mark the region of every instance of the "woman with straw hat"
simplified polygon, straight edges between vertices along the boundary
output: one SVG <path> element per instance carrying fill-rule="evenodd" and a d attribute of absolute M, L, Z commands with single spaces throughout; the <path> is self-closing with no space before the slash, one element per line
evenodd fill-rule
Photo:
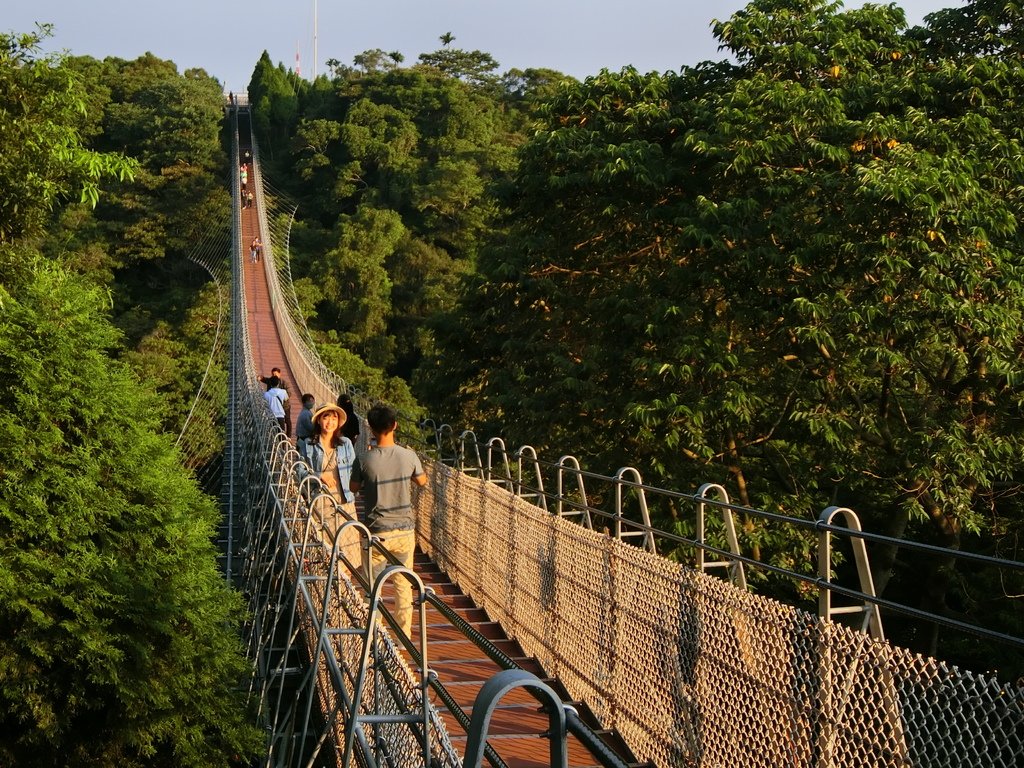
<path fill-rule="evenodd" d="M 318 476 L 333 500 L 333 504 L 322 496 L 316 508 L 333 541 L 339 526 L 344 520 L 344 516 L 338 513 L 338 509 L 355 519 L 356 512 L 354 495 L 349 488 L 352 468 L 356 455 L 351 441 L 342 434 L 341 428 L 347 417 L 344 410 L 336 405 L 328 404 L 319 407 L 313 414 L 313 435 L 308 444 L 308 458 L 311 469 Z"/>

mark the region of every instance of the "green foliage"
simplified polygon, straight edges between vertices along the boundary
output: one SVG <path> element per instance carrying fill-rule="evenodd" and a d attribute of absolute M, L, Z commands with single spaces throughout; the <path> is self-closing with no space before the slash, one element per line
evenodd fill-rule
<path fill-rule="evenodd" d="M 170 272 L 170 279 L 176 281 L 167 291 L 168 302 L 161 304 L 150 303 L 150 312 L 138 319 L 139 327 L 134 330 L 144 330 L 136 344 L 121 356 L 142 381 L 146 381 L 159 395 L 158 415 L 164 432 L 179 434 L 201 388 L 205 387 L 204 412 L 190 423 L 188 431 L 189 458 L 193 466 L 200 465 L 223 453 L 227 400 L 227 363 L 225 350 L 210 366 L 209 356 L 216 336 L 222 301 L 229 301 L 228 297 L 218 297 L 218 288 L 209 282 L 197 294 L 189 279 L 197 276 L 178 268 Z M 129 312 L 119 317 L 121 327 L 126 328 L 133 313 Z M 182 318 L 175 317 L 181 310 L 177 303 L 185 305 Z M 227 334 L 227 328 L 221 328 L 221 334 Z M 152 315 L 163 318 L 154 322 Z"/>
<path fill-rule="evenodd" d="M 40 244 L 44 251 L 110 291 L 115 318 L 132 351 L 124 356 L 140 374 L 157 385 L 166 407 L 161 413 L 168 432 L 178 434 L 195 395 L 211 348 L 216 317 L 194 326 L 198 333 L 186 327 L 189 306 L 208 277 L 184 259 L 202 246 L 228 252 L 229 198 L 224 187 L 226 157 L 219 144 L 223 103 L 219 85 L 198 69 L 179 75 L 174 64 L 147 54 L 133 61 L 110 58 L 101 62 L 85 57 L 69 58 L 67 66 L 77 73 L 89 98 L 89 116 L 88 143 L 93 150 L 119 150 L 139 164 L 134 181 L 108 185 L 96 210 L 76 205 L 64 207 Z M 220 440 L 210 434 L 204 444 L 215 452 Z M 223 234 L 221 243 L 215 246 L 217 232 Z"/>
<path fill-rule="evenodd" d="M 197 488 L 158 420 L 185 407 L 144 387 L 119 359 L 121 336 L 104 317 L 119 293 L 110 284 L 116 269 L 132 262 L 145 238 L 176 240 L 154 229 L 116 260 L 110 256 L 118 223 L 102 216 L 133 195 L 158 221 L 175 222 L 174 216 L 158 216 L 152 193 L 180 182 L 177 195 L 211 204 L 209 179 L 188 169 L 218 162 L 216 119 L 208 120 L 212 82 L 200 73 L 189 73 L 190 83 L 173 83 L 174 66 L 146 56 L 138 62 L 32 59 L 38 37 L 4 38 L 6 56 L 0 63 L 0 83 L 20 112 L 18 121 L 0 121 L 0 164 L 17 209 L 5 222 L 0 252 L 0 373 L 10 384 L 0 414 L 0 438 L 8 447 L 0 474 L 0 763 L 7 765 L 221 765 L 253 755 L 262 741 L 237 687 L 248 671 L 235 628 L 241 617 L 241 604 L 216 569 L 212 538 L 218 509 Z M 137 355 L 140 369 L 156 374 L 161 354 L 182 364 L 199 342 L 184 347 L 161 325 Z M 98 195 L 100 179 L 126 179 L 138 168 L 139 186 L 122 185 L 96 209 L 73 203 L 68 193 L 84 183 Z M 206 337 L 199 311 L 186 317 L 184 337 Z M 118 135 L 118 150 L 130 150 L 141 162 L 110 152 L 105 126 Z M 141 217 L 120 230 L 154 225 Z M 38 241 L 47 257 L 27 246 Z M 181 199 L 163 211 L 187 206 Z"/>
<path fill-rule="evenodd" d="M 1024 31 L 1022 11 L 1018 5 L 997 0 L 974 0 L 959 7 L 943 9 L 927 16 L 926 25 L 909 30 L 908 36 L 925 43 L 932 57 L 970 60 L 975 57 L 1002 56 L 1019 54 L 1024 46 Z"/>
<path fill-rule="evenodd" d="M 96 148 L 107 152 L 115 148 L 138 160 L 141 168 L 135 183 L 111 189 L 97 210 L 112 258 L 111 270 L 141 261 L 188 253 L 195 243 L 211 231 L 222 230 L 231 205 L 221 181 L 226 159 L 218 140 L 223 109 L 220 88 L 216 81 L 196 70 L 180 76 L 172 63 L 147 55 L 133 61 L 106 59 L 99 70 L 82 58 L 74 61 L 93 77 L 97 89 L 109 89 L 110 99 L 102 105 L 102 134 L 93 141 Z"/>
<path fill-rule="evenodd" d="M 468 51 L 445 47 L 434 52 L 421 54 L 418 59 L 422 65 L 446 75 L 460 79 L 477 86 L 494 85 L 498 79 L 494 73 L 500 65 L 490 54 L 476 50 Z"/>
<path fill-rule="evenodd" d="M 646 481 L 681 489 L 705 481 L 725 482 L 739 502 L 809 516 L 831 503 L 855 507 L 870 529 L 958 546 L 962 531 L 1001 533 L 1020 528 L 1022 342 L 1024 281 L 1021 264 L 1021 102 L 1024 73 L 1015 43 L 1020 29 L 1016 9 L 986 2 L 931 17 L 934 27 L 907 32 L 902 11 L 891 5 L 849 10 L 818 0 L 757 0 L 713 29 L 734 63 L 704 64 L 672 74 L 606 73 L 558 89 L 535 136 L 524 147 L 508 197 L 507 234 L 484 251 L 454 314 L 437 321 L 440 355 L 423 367 L 433 403 L 553 456 L 572 451 L 594 469 L 641 465 Z M 783 566 L 802 562 L 806 543 L 749 523 L 743 544 L 754 556 Z M 935 612 L 950 611 L 948 563 L 929 562 L 911 588 L 910 599 Z M 878 550 L 875 583 L 884 588 L 893 570 L 895 551 Z"/>
<path fill-rule="evenodd" d="M 510 130 L 509 141 L 515 141 L 517 133 L 524 139 L 532 132 L 532 123 L 547 103 L 557 97 L 559 90 L 563 87 L 570 87 L 574 80 L 559 72 L 548 68 L 528 68 L 524 70 L 512 69 L 503 74 L 500 80 L 500 86 L 503 93 L 502 98 L 509 106 Z"/>
<path fill-rule="evenodd" d="M 317 350 L 327 366 L 348 382 L 355 384 L 371 401 L 389 403 L 405 416 L 415 421 L 425 414 L 405 381 L 396 377 L 389 377 L 379 369 L 369 365 L 334 339 L 332 334 L 325 334 L 318 340 Z"/>
<path fill-rule="evenodd" d="M 158 434 L 152 393 L 143 389 L 124 364 L 112 360 L 107 352 L 119 341 L 115 330 L 101 318 L 103 295 L 81 278 L 37 260 L 21 280 L 0 290 L 4 312 L 0 330 L 0 374 L 11 383 L 0 417 L 0 435 L 5 445 L 19 447 L 5 455 L 0 502 L 0 695 L 0 762 L 11 765 L 211 765 L 254 752 L 261 738 L 249 724 L 236 686 L 247 667 L 233 626 L 242 608 L 216 571 L 211 542 L 217 510 L 184 473 L 167 437 Z"/>
<path fill-rule="evenodd" d="M 430 63 L 401 68 L 401 58 L 375 49 L 356 56 L 354 68 L 330 62 L 336 76 L 334 99 L 308 100 L 299 89 L 300 115 L 291 137 L 291 161 L 272 164 L 283 178 L 302 182 L 293 189 L 299 205 L 291 239 L 293 276 L 310 281 L 310 323 L 315 331 L 333 336 L 368 364 L 412 381 L 424 353 L 433 349 L 432 331 L 427 320 L 452 302 L 462 275 L 472 270 L 481 244 L 493 232 L 497 208 L 492 186 L 506 181 L 515 164 L 515 147 L 524 142 L 529 118 L 538 109 L 539 93 L 553 90 L 565 77 L 549 70 L 531 70 L 508 76 L 505 92 L 491 72 L 496 66 L 488 55 L 445 48 Z M 269 119 L 273 98 L 255 104 L 256 122 Z M 261 83 L 272 78 L 269 58 L 256 67 Z M 266 91 L 258 89 L 250 98 L 262 99 Z"/>
<path fill-rule="evenodd" d="M 275 68 L 265 50 L 254 71 L 248 87 L 249 100 L 251 105 L 253 126 L 262 151 L 268 160 L 274 158 L 276 152 L 286 148 L 297 119 L 298 99 L 295 86 L 281 64 Z"/>
<path fill-rule="evenodd" d="M 390 309 L 391 281 L 383 264 L 405 233 L 400 218 L 392 211 L 362 207 L 353 217 L 344 217 L 340 225 L 341 239 L 337 247 L 327 253 L 317 263 L 311 277 L 319 283 L 325 295 L 333 296 L 340 324 L 350 330 L 341 338 L 346 345 L 358 348 L 369 365 L 382 368 L 389 360 L 394 340 L 387 335 L 387 317 Z"/>
<path fill-rule="evenodd" d="M 85 95 L 74 73 L 59 56 L 38 57 L 39 44 L 52 30 L 43 24 L 37 32 L 20 35 L 0 34 L 0 245 L 17 237 L 38 235 L 55 204 L 75 198 L 94 207 L 98 201 L 100 181 L 109 178 L 131 179 L 136 168 L 132 162 L 119 155 L 89 151 L 81 146 L 80 134 Z"/>
<path fill-rule="evenodd" d="M 400 52 L 387 53 L 378 48 L 368 50 L 356 55 L 353 59 L 353 64 L 356 71 L 367 74 L 395 69 L 405 59 Z"/>
<path fill-rule="evenodd" d="M 549 130 L 524 147 L 511 195 L 510 235 L 484 253 L 479 263 L 480 277 L 467 285 L 458 321 L 445 329 L 445 347 L 452 350 L 436 369 L 441 379 L 430 377 L 432 391 L 459 393 L 460 404 L 441 404 L 442 411 L 487 414 L 491 429 L 504 428 L 512 441 L 579 451 L 581 426 L 616 437 L 596 442 L 613 456 L 623 447 L 626 427 L 621 401 L 632 382 L 623 346 L 646 325 L 641 302 L 651 288 L 645 280 L 623 279 L 648 262 L 656 262 L 661 239 L 672 230 L 659 223 L 655 201 L 663 195 L 668 169 L 664 160 L 680 120 L 667 112 L 671 99 L 685 95 L 684 84 L 676 75 L 642 75 L 627 69 L 622 74 L 603 73 L 581 85 L 566 85 L 550 107 Z"/>
<path fill-rule="evenodd" d="M 294 146 L 301 159 L 295 164 L 295 171 L 303 182 L 314 185 L 318 188 L 333 184 L 333 176 L 334 172 L 329 151 L 332 144 L 340 139 L 342 126 L 335 121 L 323 119 L 312 119 L 304 121 L 298 126 L 294 140 Z"/>

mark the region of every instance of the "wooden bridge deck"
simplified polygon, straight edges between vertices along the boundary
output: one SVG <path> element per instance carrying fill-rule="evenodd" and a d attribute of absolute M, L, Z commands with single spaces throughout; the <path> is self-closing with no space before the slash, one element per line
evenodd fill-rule
<path fill-rule="evenodd" d="M 253 207 L 241 210 L 241 242 L 243 262 L 243 275 L 247 306 L 247 319 L 251 344 L 257 368 L 256 376 L 269 376 L 272 368 L 279 367 L 286 382 L 290 401 L 290 415 L 293 423 L 301 409 L 301 396 L 295 379 L 287 363 L 281 338 L 273 317 L 264 258 L 254 264 L 249 257 L 249 245 L 259 233 L 258 211 L 255 202 Z M 250 187 L 253 182 L 253 174 L 249 173 Z"/>
<path fill-rule="evenodd" d="M 470 718 L 475 698 L 484 683 L 502 669 L 436 611 L 428 608 L 428 665 Z M 539 702 L 523 689 L 515 689 L 503 698 L 491 717 L 489 743 L 511 768 L 538 768 L 549 765 L 549 742 L 544 736 L 548 729 L 548 716 L 539 710 Z M 525 655 L 518 642 L 509 638 L 499 624 L 490 620 L 485 611 L 479 608 L 424 554 L 417 552 L 415 571 L 446 605 L 456 611 L 520 667 L 535 674 L 553 688 L 566 702 L 569 698 L 556 679 L 550 679 L 536 659 Z M 580 740 L 569 734 L 567 746 L 569 765 L 579 768 L 599 765 Z M 441 702 L 436 702 L 452 741 L 461 754 L 464 750 L 466 737 L 456 718 Z M 606 733 L 605 742 L 626 762 L 635 762 L 629 750 L 616 734 Z M 597 731 L 601 727 L 582 705 L 575 705 L 581 717 Z"/>

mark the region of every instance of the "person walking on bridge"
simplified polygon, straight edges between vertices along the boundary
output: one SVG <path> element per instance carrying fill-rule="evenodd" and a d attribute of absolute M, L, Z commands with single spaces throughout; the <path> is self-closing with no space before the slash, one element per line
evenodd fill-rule
<path fill-rule="evenodd" d="M 365 502 L 365 521 L 369 529 L 405 567 L 412 569 L 415 546 L 415 511 L 412 504 L 410 482 L 421 487 L 427 484 L 427 477 L 416 452 L 395 443 L 397 413 L 389 406 L 375 405 L 367 414 L 367 422 L 376 440 L 376 447 L 364 456 L 356 459 L 352 472 L 350 487 L 353 492 L 362 492 Z M 411 634 L 412 613 L 411 584 L 406 577 L 394 578 L 396 601 L 394 615 L 400 627 L 407 636 Z M 374 548 L 369 555 L 374 578 L 390 563 Z"/>
<path fill-rule="evenodd" d="M 289 430 L 286 426 L 286 418 L 285 403 L 288 398 L 287 392 L 281 387 L 281 380 L 276 376 L 271 376 L 266 382 L 268 388 L 264 395 L 272 414 L 277 421 L 281 429 L 288 435 Z"/>
<path fill-rule="evenodd" d="M 342 426 L 343 433 L 351 441 L 354 446 L 358 446 L 358 440 L 360 432 L 359 418 L 355 412 L 353 402 L 350 396 L 346 393 L 341 393 L 337 399 L 337 405 L 345 411 L 347 417 Z"/>
<path fill-rule="evenodd" d="M 303 461 L 309 461 L 308 451 L 310 442 L 314 436 L 315 432 L 313 421 L 313 414 L 315 398 L 312 394 L 308 393 L 302 395 L 302 409 L 299 414 L 296 424 L 296 447 Z"/>
<path fill-rule="evenodd" d="M 270 388 L 270 381 L 275 378 L 278 382 L 277 386 L 284 391 L 285 395 L 283 404 L 285 421 L 283 427 L 286 435 L 291 437 L 291 407 L 292 401 L 290 395 L 289 386 L 285 377 L 280 368 L 275 366 L 271 370 L 271 377 L 260 377 L 259 380 Z"/>
<path fill-rule="evenodd" d="M 332 499 L 321 497 L 315 510 L 321 521 L 329 542 L 332 546 L 340 526 L 346 518 L 356 519 L 355 495 L 350 487 L 352 470 L 356 457 L 354 446 L 341 432 L 341 427 L 346 418 L 345 412 L 336 405 L 328 404 L 318 408 L 312 416 L 313 434 L 307 449 L 310 470 L 322 481 Z"/>

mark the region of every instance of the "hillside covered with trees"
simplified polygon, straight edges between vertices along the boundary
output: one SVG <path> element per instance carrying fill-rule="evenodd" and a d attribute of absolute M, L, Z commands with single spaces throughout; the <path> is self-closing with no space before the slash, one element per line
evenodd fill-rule
<path fill-rule="evenodd" d="M 218 84 L 200 71 L 179 75 L 174 65 L 147 57 L 134 61 L 46 58 L 38 53 L 40 34 L 0 35 L 0 371 L 6 383 L 0 430 L 5 455 L 0 466 L 0 733 L 0 764 L 27 766 L 226 766 L 258 753 L 262 739 L 239 685 L 249 676 L 237 628 L 242 618 L 242 604 L 217 569 L 212 539 L 219 513 L 215 501 L 201 491 L 173 444 L 192 374 L 161 370 L 205 362 L 211 343 L 198 318 L 207 310 L 202 282 L 178 259 L 207 225 L 226 232 L 225 161 L 218 136 L 222 107 Z"/>

